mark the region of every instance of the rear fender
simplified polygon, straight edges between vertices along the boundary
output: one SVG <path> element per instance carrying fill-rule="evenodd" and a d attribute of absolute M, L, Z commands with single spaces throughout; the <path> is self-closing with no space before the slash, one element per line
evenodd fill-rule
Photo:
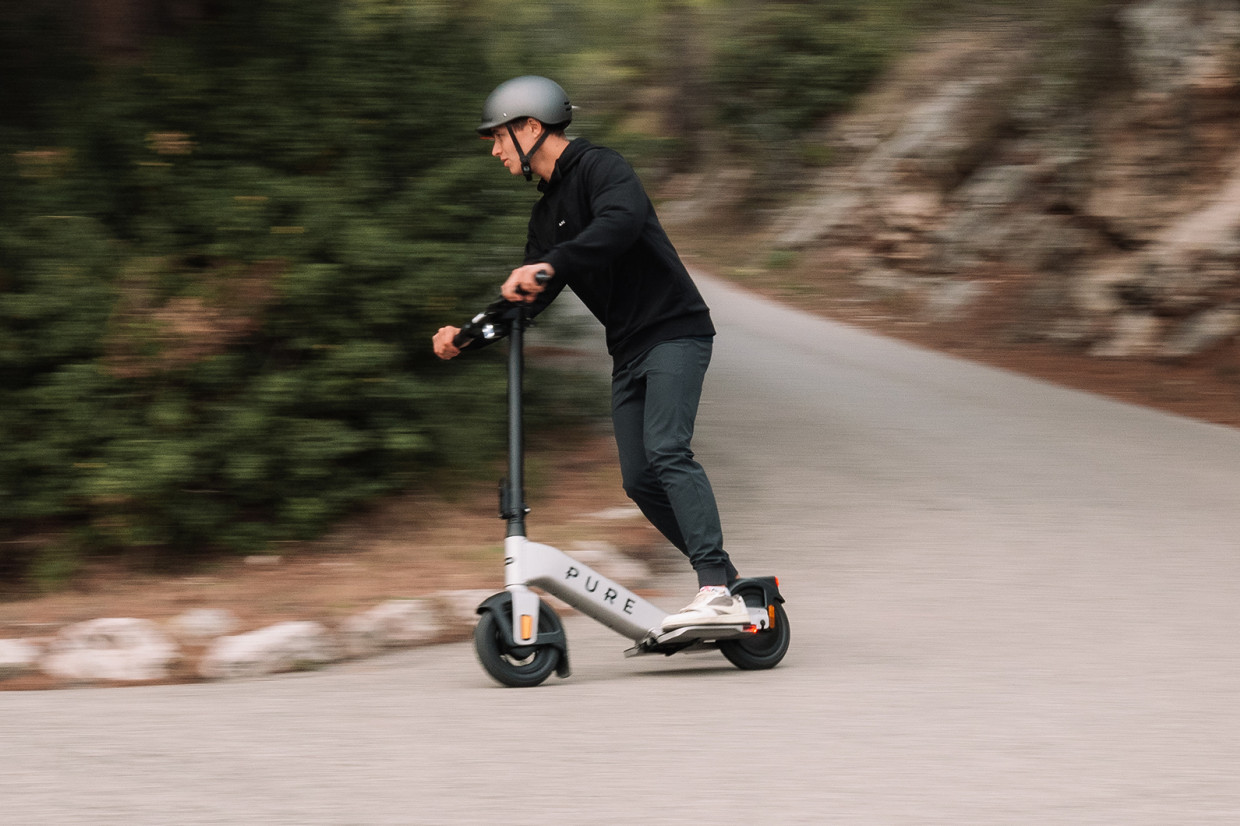
<path fill-rule="evenodd" d="M 733 594 L 740 594 L 745 592 L 760 591 L 766 604 L 782 603 L 786 602 L 779 589 L 777 578 L 773 576 L 739 578 L 728 587 Z"/>

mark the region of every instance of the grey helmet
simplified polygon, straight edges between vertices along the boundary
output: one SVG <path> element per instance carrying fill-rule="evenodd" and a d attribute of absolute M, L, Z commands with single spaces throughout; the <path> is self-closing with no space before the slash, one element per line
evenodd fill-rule
<path fill-rule="evenodd" d="M 549 126 L 565 125 L 571 122 L 573 108 L 563 88 L 553 81 L 544 77 L 528 75 L 508 80 L 496 87 L 484 102 L 480 124 L 477 129 L 480 135 L 489 136 L 494 128 L 520 118 L 532 117 Z"/>
<path fill-rule="evenodd" d="M 526 180 L 532 180 L 530 160 L 549 133 L 545 131 L 527 153 L 521 146 L 511 125 L 513 121 L 524 118 L 533 118 L 548 126 L 562 127 L 571 122 L 573 108 L 565 91 L 555 82 L 545 77 L 528 75 L 508 80 L 496 87 L 484 102 L 481 121 L 476 131 L 483 136 L 490 136 L 493 129 L 499 126 L 506 126 L 518 154 Z"/>

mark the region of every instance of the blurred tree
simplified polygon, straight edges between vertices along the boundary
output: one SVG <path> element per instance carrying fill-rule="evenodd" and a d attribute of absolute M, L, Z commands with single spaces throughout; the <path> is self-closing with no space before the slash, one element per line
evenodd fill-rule
<path fill-rule="evenodd" d="M 714 76 L 719 116 L 741 134 L 763 135 L 776 140 L 787 140 L 825 116 L 842 110 L 882 69 L 890 46 L 871 10 L 849 0 L 831 0 L 827 2 L 763 2 L 747 14 L 738 17 L 716 53 Z"/>
<path fill-rule="evenodd" d="M 0 133 L 14 129 L 22 129 L 48 125 L 46 100 L 69 95 L 88 74 L 89 66 L 81 56 L 83 37 L 80 25 L 75 26 L 71 13 L 71 0 L 0 0 L 0 77 L 5 78 L 0 84 Z"/>
<path fill-rule="evenodd" d="M 707 32 L 698 6 L 689 0 L 661 0 L 661 11 L 665 61 L 660 73 L 671 92 L 666 96 L 662 121 L 668 138 L 674 140 L 675 154 L 673 160 L 673 171 L 683 171 L 692 167 L 703 157 L 710 115 Z"/>

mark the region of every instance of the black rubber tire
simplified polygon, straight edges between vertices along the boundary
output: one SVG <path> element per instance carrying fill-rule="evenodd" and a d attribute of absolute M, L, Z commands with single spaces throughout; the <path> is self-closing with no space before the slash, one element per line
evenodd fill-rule
<path fill-rule="evenodd" d="M 782 660 L 788 649 L 790 642 L 790 627 L 782 604 L 775 602 L 774 607 L 774 627 L 737 639 L 720 641 L 719 646 L 722 653 L 732 664 L 743 670 L 761 670 L 773 668 Z M 765 606 L 765 600 L 760 590 L 741 593 L 748 605 Z"/>
<path fill-rule="evenodd" d="M 548 645 L 523 646 L 519 648 L 505 634 L 503 628 L 492 611 L 485 611 L 480 617 L 474 632 L 475 649 L 480 663 L 489 675 L 502 684 L 512 687 L 534 687 L 545 681 L 559 664 L 560 652 L 558 648 Z M 540 629 L 560 628 L 559 618 L 545 603 L 540 603 Z"/>

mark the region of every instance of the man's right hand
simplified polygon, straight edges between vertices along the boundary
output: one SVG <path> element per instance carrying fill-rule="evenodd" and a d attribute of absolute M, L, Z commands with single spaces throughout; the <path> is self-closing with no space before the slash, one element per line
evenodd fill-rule
<path fill-rule="evenodd" d="M 524 265 L 513 270 L 501 288 L 502 297 L 512 303 L 528 303 L 533 301 L 537 295 L 544 291 L 544 283 L 539 280 L 539 276 L 549 277 L 555 274 L 552 266 L 545 262 L 531 264 Z"/>
<path fill-rule="evenodd" d="M 462 328 L 451 326 L 446 326 L 439 329 L 432 339 L 434 352 L 440 359 L 447 360 L 456 357 L 462 351 L 452 342 L 460 332 Z"/>

